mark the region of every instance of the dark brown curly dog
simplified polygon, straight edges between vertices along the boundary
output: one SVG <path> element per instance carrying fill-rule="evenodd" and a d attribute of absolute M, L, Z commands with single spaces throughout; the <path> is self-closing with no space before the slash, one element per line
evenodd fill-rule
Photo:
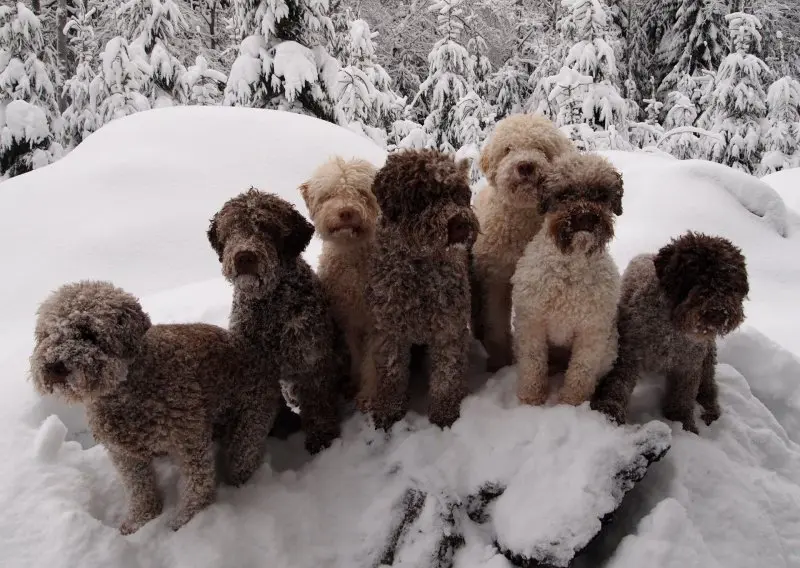
<path fill-rule="evenodd" d="M 178 461 L 185 488 L 170 528 L 178 529 L 214 500 L 216 483 L 212 438 L 219 436 L 228 479 L 234 485 L 244 484 L 263 462 L 263 444 L 277 412 L 281 393 L 276 382 L 268 380 L 268 362 L 260 351 L 249 349 L 223 328 L 204 324 L 153 325 L 135 297 L 108 283 L 87 281 L 62 286 L 39 307 L 31 365 L 33 383 L 40 393 L 55 393 L 72 402 L 84 402 L 93 436 L 105 446 L 122 479 L 129 501 L 129 511 L 119 530 L 128 535 L 161 513 L 162 501 L 157 488 L 152 462 L 156 456 L 171 455 Z"/>
<path fill-rule="evenodd" d="M 373 319 L 374 332 L 370 349 L 376 369 L 374 385 L 365 384 L 363 394 L 379 428 L 387 428 L 402 417 L 407 410 L 410 354 L 414 345 L 425 346 L 430 363 L 429 392 L 430 396 L 429 415 L 431 422 L 441 426 L 450 425 L 458 418 L 460 403 L 466 393 L 465 376 L 468 360 L 470 301 L 468 250 L 478 234 L 478 222 L 471 209 L 467 162 L 455 163 L 452 157 L 434 150 L 410 151 L 392 153 L 374 179 L 373 190 L 382 211 L 376 232 L 376 252 L 370 259 L 366 292 Z"/>
<path fill-rule="evenodd" d="M 624 423 L 629 399 L 641 372 L 663 373 L 667 378 L 667 392 L 662 408 L 665 419 L 681 422 L 685 430 L 697 433 L 694 415 L 694 402 L 698 402 L 703 408 L 702 420 L 708 425 L 720 416 L 715 378 L 716 350 L 715 338 L 734 331 L 744 321 L 743 302 L 749 291 L 745 258 L 737 247 L 724 238 L 689 232 L 674 240 L 655 255 L 641 255 L 633 259 L 623 275 L 619 317 L 619 356 L 614 368 L 602 381 L 595 394 L 592 407 L 607 414 L 620 423 Z"/>
<path fill-rule="evenodd" d="M 288 385 L 297 399 L 306 436 L 306 447 L 312 454 L 329 445 L 339 434 L 338 397 L 342 383 L 341 371 L 343 364 L 336 352 L 337 334 L 328 305 L 317 277 L 300 255 L 310 242 L 314 228 L 291 204 L 277 196 L 251 189 L 225 203 L 221 209 L 212 219 L 207 235 L 222 264 L 222 273 L 234 286 L 234 297 L 229 327 L 232 333 L 257 347 L 273 364 L 274 379 Z"/>

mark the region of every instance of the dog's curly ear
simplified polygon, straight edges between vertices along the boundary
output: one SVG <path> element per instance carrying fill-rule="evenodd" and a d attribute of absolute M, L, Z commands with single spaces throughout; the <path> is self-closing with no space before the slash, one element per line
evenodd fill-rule
<path fill-rule="evenodd" d="M 623 214 L 622 202 L 624 193 L 624 184 L 622 175 L 619 171 L 615 171 L 616 179 L 616 183 L 612 189 L 611 198 L 611 203 L 612 211 L 615 215 L 619 216 Z"/>
<path fill-rule="evenodd" d="M 307 206 L 310 207 L 309 196 L 310 186 L 310 182 L 306 181 L 299 186 L 299 190 L 302 197 Z"/>
<path fill-rule="evenodd" d="M 207 237 L 212 248 L 217 254 L 220 261 L 222 261 L 222 257 L 223 249 L 222 244 L 218 238 L 217 223 L 217 216 L 216 214 L 211 218 L 209 227 L 207 231 Z"/>
<path fill-rule="evenodd" d="M 289 229 L 288 233 L 283 240 L 283 249 L 285 254 L 290 257 L 297 257 L 303 252 L 310 242 L 315 230 L 313 225 L 293 207 L 291 207 L 287 221 Z"/>
<path fill-rule="evenodd" d="M 664 246 L 658 251 L 653 260 L 657 277 L 660 282 L 664 283 L 669 271 L 669 265 L 673 257 L 676 248 L 674 243 L 671 243 Z"/>

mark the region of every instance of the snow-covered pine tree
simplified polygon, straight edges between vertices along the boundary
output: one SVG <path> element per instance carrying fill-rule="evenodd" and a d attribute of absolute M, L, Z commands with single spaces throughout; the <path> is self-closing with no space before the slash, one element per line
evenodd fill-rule
<path fill-rule="evenodd" d="M 643 99 L 645 119 L 644 122 L 636 122 L 631 125 L 630 141 L 634 147 L 645 148 L 655 145 L 664 134 L 664 130 L 658 121 L 664 104 L 657 100 L 655 96 L 655 89 L 654 80 L 651 76 L 651 97 Z"/>
<path fill-rule="evenodd" d="M 771 75 L 771 71 L 763 61 L 751 52 L 757 49 L 761 39 L 759 29 L 761 25 L 757 17 L 741 12 L 726 15 L 735 50 L 722 61 L 716 77 L 716 85 L 710 99 L 710 106 L 707 112 L 711 131 L 722 135 L 723 143 L 706 144 L 711 159 L 750 173 L 757 169 L 761 161 L 762 151 L 762 123 L 766 116 L 766 95 L 765 82 Z"/>
<path fill-rule="evenodd" d="M 460 42 L 464 26 L 463 0 L 433 0 L 429 10 L 437 13 L 438 30 L 441 37 L 434 46 L 429 56 L 429 74 L 420 86 L 420 90 L 411 105 L 423 104 L 428 112 L 424 122 L 425 130 L 434 138 L 436 147 L 443 151 L 455 152 L 460 146 L 461 135 L 455 116 L 455 108 L 461 100 L 474 90 L 474 63 L 467 50 Z"/>
<path fill-rule="evenodd" d="M 41 23 L 36 15 L 20 1 L 14 6 L 0 6 L 0 176 L 13 176 L 47 164 L 61 156 L 62 150 L 60 143 L 61 131 L 58 102 L 52 78 L 53 68 L 46 65 L 39 56 L 48 50 L 43 39 Z"/>
<path fill-rule="evenodd" d="M 152 70 L 146 60 L 146 55 L 139 45 L 131 45 L 124 37 L 118 36 L 108 42 L 101 56 L 102 66 L 102 92 L 99 97 L 99 113 L 103 124 L 122 117 L 141 111 L 148 110 L 150 106 L 147 96 L 141 93 L 146 90 L 152 75 Z"/>
<path fill-rule="evenodd" d="M 378 33 L 372 33 L 366 21 L 360 19 L 349 22 L 349 45 L 344 49 L 347 59 L 339 74 L 337 98 L 337 110 L 343 125 L 371 139 L 381 146 L 385 148 L 387 143 L 387 131 L 403 110 L 405 101 L 392 91 L 390 77 L 376 61 L 373 39 Z"/>
<path fill-rule="evenodd" d="M 669 70 L 658 87 L 657 94 L 661 97 L 674 90 L 681 77 L 694 74 L 701 69 L 713 70 L 718 68 L 727 50 L 727 30 L 725 19 L 729 9 L 728 0 L 682 0 L 676 14 L 676 18 L 670 29 L 663 36 L 656 55 L 656 64 Z"/>
<path fill-rule="evenodd" d="M 64 83 L 64 97 L 68 105 L 62 114 L 66 142 L 73 147 L 77 145 L 90 134 L 98 129 L 102 123 L 98 105 L 98 96 L 103 90 L 102 80 L 93 67 L 99 55 L 99 50 L 93 26 L 93 20 L 96 15 L 96 8 L 87 8 L 87 0 L 75 0 L 74 12 L 65 27 L 65 33 L 69 39 L 69 45 L 76 63 L 75 74 Z"/>
<path fill-rule="evenodd" d="M 194 65 L 190 66 L 181 78 L 182 83 L 181 90 L 188 94 L 188 102 L 197 105 L 220 105 L 227 78 L 225 74 L 210 67 L 208 62 L 203 55 L 197 55 Z"/>
<path fill-rule="evenodd" d="M 328 52 L 325 46 L 331 30 L 328 0 L 235 0 L 233 24 L 241 41 L 237 58 L 230 71 L 225 92 L 224 104 L 229 105 L 279 109 L 308 114 L 336 123 L 335 98 L 340 64 Z"/>
<path fill-rule="evenodd" d="M 480 148 L 488 133 L 495 121 L 495 114 L 494 109 L 489 102 L 474 91 L 471 91 L 458 102 L 454 110 L 454 119 L 458 127 L 458 135 L 457 140 L 460 145 L 456 155 L 458 159 L 466 158 L 471 160 L 471 167 L 470 174 L 472 182 L 477 182 L 480 177 L 479 162 Z"/>
<path fill-rule="evenodd" d="M 764 138 L 765 151 L 761 163 L 760 171 L 762 175 L 794 167 L 800 167 L 800 81 L 788 75 L 788 66 L 783 55 L 782 34 L 778 31 L 778 39 L 780 47 L 780 63 L 784 75 L 771 84 L 767 92 L 767 102 L 769 126 Z"/>
<path fill-rule="evenodd" d="M 187 70 L 176 55 L 177 50 L 174 45 L 176 35 L 186 29 L 186 22 L 179 6 L 174 0 L 124 0 L 117 12 L 118 22 L 125 38 L 131 38 L 130 45 L 131 49 L 139 48 L 144 52 L 149 68 L 153 71 L 150 80 L 144 83 L 152 107 L 167 106 L 174 104 L 186 104 L 190 95 L 182 88 L 185 84 L 181 77 Z"/>
<path fill-rule="evenodd" d="M 700 139 L 695 133 L 693 126 L 698 114 L 696 107 L 690 98 L 682 92 L 674 91 L 668 94 L 669 111 L 667 113 L 664 124 L 665 132 L 659 148 L 679 159 L 690 159 L 700 157 Z"/>
<path fill-rule="evenodd" d="M 608 41 L 608 23 L 605 6 L 601 0 L 562 0 L 562 6 L 568 9 L 565 16 L 558 24 L 565 41 L 573 43 L 558 74 L 542 80 L 543 90 L 547 92 L 547 101 L 539 101 L 539 108 L 552 105 L 553 100 L 559 103 L 555 122 L 560 126 L 574 125 L 576 120 L 589 126 L 596 131 L 609 130 L 610 126 L 614 125 L 614 136 L 602 136 L 597 139 L 597 147 L 603 148 L 612 142 L 617 147 L 625 147 L 627 138 L 627 105 L 617 89 L 618 79 L 614 52 Z M 574 136 L 580 135 L 589 148 L 593 147 L 593 141 L 586 138 L 587 129 L 571 129 Z M 579 103 L 581 112 L 579 117 L 575 111 Z M 568 105 L 566 109 L 560 107 L 564 104 Z"/>

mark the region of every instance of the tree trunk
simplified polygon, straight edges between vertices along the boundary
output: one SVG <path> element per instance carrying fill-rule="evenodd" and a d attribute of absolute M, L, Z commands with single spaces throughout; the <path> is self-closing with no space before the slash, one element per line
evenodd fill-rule
<path fill-rule="evenodd" d="M 38 16 L 41 12 L 41 5 L 40 0 L 32 0 L 31 5 L 32 3 L 32 9 L 34 13 Z"/>
<path fill-rule="evenodd" d="M 68 78 L 71 74 L 71 63 L 70 52 L 67 45 L 67 40 L 64 32 L 64 28 L 67 22 L 67 0 L 58 0 L 56 12 L 56 39 L 58 63 L 61 70 L 61 74 L 64 79 Z M 66 107 L 66 101 L 63 96 L 63 92 L 59 89 L 58 96 L 60 110 L 63 112 Z"/>
<path fill-rule="evenodd" d="M 211 41 L 210 49 L 215 50 L 217 47 L 217 43 L 215 34 L 216 26 L 216 15 L 218 2 L 215 0 L 211 5 L 210 9 L 211 9 L 209 24 L 209 30 Z"/>

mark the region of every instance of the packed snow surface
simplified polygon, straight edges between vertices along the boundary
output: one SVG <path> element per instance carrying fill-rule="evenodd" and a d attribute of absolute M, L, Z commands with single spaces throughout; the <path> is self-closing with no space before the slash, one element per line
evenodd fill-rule
<path fill-rule="evenodd" d="M 365 139 L 342 128 L 299 115 L 249 109 L 196 107 L 163 109 L 138 114 L 106 125 L 60 162 L 0 184 L 3 277 L 0 281 L 0 449 L 0 552 L 3 567 L 72 567 L 367 566 L 379 560 L 410 499 L 420 510 L 394 551 L 395 566 L 419 566 L 449 531 L 448 512 L 489 481 L 508 485 L 508 491 L 489 506 L 489 523 L 461 522 L 464 545 L 455 553 L 454 566 L 504 568 L 511 565 L 494 543 L 528 550 L 551 529 L 573 530 L 574 543 L 592 533 L 599 518 L 579 511 L 603 512 L 614 489 L 606 486 L 613 456 L 630 457 L 636 436 L 666 443 L 669 429 L 657 422 L 664 383 L 650 376 L 636 389 L 629 414 L 644 427 L 613 428 L 587 408 L 526 408 L 514 400 L 515 369 L 507 368 L 490 378 L 479 372 L 481 353 L 472 353 L 474 394 L 464 401 L 462 418 L 449 430 L 441 431 L 413 412 L 386 437 L 355 416 L 346 422 L 342 439 L 312 460 L 303 452 L 301 435 L 270 443 L 267 464 L 241 489 L 221 486 L 218 502 L 176 533 L 165 526 L 175 504 L 177 471 L 167 462 L 158 465 L 166 500 L 165 514 L 131 537 L 122 537 L 116 529 L 125 509 L 122 489 L 103 447 L 91 443 L 80 408 L 36 398 L 26 377 L 36 306 L 48 292 L 64 282 L 85 278 L 107 278 L 141 297 L 154 322 L 197 321 L 226 324 L 231 294 L 205 236 L 209 217 L 230 197 L 252 185 L 282 195 L 306 212 L 296 188 L 329 155 L 359 156 L 381 166 L 386 154 Z M 607 152 L 624 175 L 626 193 L 611 252 L 621 268 L 637 253 L 654 251 L 684 230 L 693 229 L 730 237 L 747 255 L 751 288 L 746 327 L 721 342 L 718 375 L 723 416 L 694 436 L 671 424 L 671 449 L 626 496 L 613 521 L 572 565 L 588 567 L 800 567 L 800 340 L 794 324 L 800 315 L 795 293 L 800 279 L 800 241 L 773 175 L 762 182 L 727 169 L 644 154 Z M 314 240 L 305 257 L 314 264 L 320 248 Z"/>

